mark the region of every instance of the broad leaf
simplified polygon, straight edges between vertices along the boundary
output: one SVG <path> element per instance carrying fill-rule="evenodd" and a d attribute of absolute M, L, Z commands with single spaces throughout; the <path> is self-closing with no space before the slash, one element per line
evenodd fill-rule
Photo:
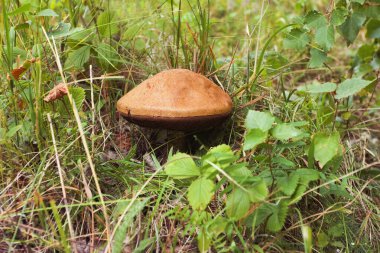
<path fill-rule="evenodd" d="M 258 129 L 251 129 L 245 137 L 243 148 L 245 150 L 253 149 L 254 148 L 260 144 L 264 143 L 266 141 L 268 134 L 267 132 L 263 132 L 262 130 Z"/>
<path fill-rule="evenodd" d="M 45 17 L 57 17 L 58 15 L 57 13 L 50 9 L 45 9 L 36 14 L 36 16 Z"/>
<path fill-rule="evenodd" d="M 98 30 L 100 34 L 104 37 L 109 37 L 119 32 L 118 24 L 117 23 L 114 17 L 115 15 L 113 12 L 105 11 L 98 16 L 97 20 Z"/>
<path fill-rule="evenodd" d="M 337 88 L 335 98 L 338 99 L 344 98 L 349 96 L 353 95 L 358 92 L 362 89 L 366 87 L 370 84 L 371 84 L 371 81 L 364 80 L 359 78 L 351 78 L 353 79 L 348 79 L 339 84 Z"/>
<path fill-rule="evenodd" d="M 89 59 L 90 55 L 90 51 L 91 47 L 89 46 L 83 46 L 79 48 L 75 50 L 74 50 L 69 53 L 64 65 L 65 69 L 73 69 L 78 70 L 83 68 L 85 63 L 87 63 Z"/>
<path fill-rule="evenodd" d="M 361 27 L 365 21 L 366 20 L 365 16 L 355 13 L 351 14 L 353 15 L 349 15 L 343 24 L 339 26 L 339 30 L 342 35 L 348 43 L 349 44 L 353 43 L 357 36 Z"/>
<path fill-rule="evenodd" d="M 18 15 L 19 14 L 29 11 L 31 7 L 31 3 L 26 3 L 20 6 L 20 7 L 16 9 L 11 12 L 8 13 L 8 16 Z"/>
<path fill-rule="evenodd" d="M 266 184 L 264 180 L 260 180 L 260 181 L 255 183 L 251 186 L 249 188 L 248 187 L 250 200 L 252 203 L 264 201 L 267 196 L 268 196 L 269 192 L 269 191 Z"/>
<path fill-rule="evenodd" d="M 321 46 L 321 47 L 327 51 L 331 49 L 334 44 L 335 38 L 335 31 L 333 26 L 332 25 L 326 26 L 328 25 L 320 27 L 316 30 L 315 39 L 316 43 Z"/>
<path fill-rule="evenodd" d="M 380 20 L 371 19 L 367 24 L 366 26 L 367 30 L 366 37 L 374 39 L 379 39 L 380 37 Z"/>
<path fill-rule="evenodd" d="M 310 51 L 310 55 L 311 57 L 309 62 L 309 66 L 310 68 L 314 68 L 321 67 L 323 64 L 328 58 L 327 59 L 327 55 L 323 50 L 315 49 L 317 48 L 312 48 Z"/>
<path fill-rule="evenodd" d="M 285 223 L 285 221 L 288 211 L 288 202 L 286 201 L 280 201 L 280 203 L 278 205 L 272 206 L 273 212 L 268 219 L 266 228 L 270 231 L 275 232 L 277 232 L 281 230 Z"/>
<path fill-rule="evenodd" d="M 302 86 L 299 87 L 298 90 L 303 91 L 310 93 L 323 93 L 332 92 L 336 90 L 337 86 L 335 83 L 328 82 L 322 84 L 318 82 L 313 82 L 313 83 Z"/>
<path fill-rule="evenodd" d="M 210 202 L 212 197 L 214 194 L 214 189 L 215 185 L 211 180 L 201 177 L 203 178 L 198 178 L 197 180 L 193 181 L 188 189 L 188 192 L 187 197 L 192 208 L 196 210 L 204 210 Z"/>
<path fill-rule="evenodd" d="M 278 124 L 271 132 L 272 136 L 277 139 L 282 141 L 287 140 L 298 137 L 299 136 L 303 134 L 303 131 L 302 131 L 290 124 L 284 123 L 280 124 Z"/>
<path fill-rule="evenodd" d="M 338 7 L 334 9 L 332 13 L 331 20 L 330 19 L 331 24 L 336 25 L 334 26 L 338 26 L 342 24 L 343 24 L 348 14 L 348 10 L 346 8 L 342 7 Z"/>
<path fill-rule="evenodd" d="M 259 129 L 264 132 L 269 130 L 274 122 L 274 117 L 268 112 L 262 112 L 258 111 L 250 110 L 247 115 L 245 121 L 245 126 L 249 129 Z"/>
<path fill-rule="evenodd" d="M 226 212 L 228 216 L 229 217 L 235 220 L 238 220 L 244 217 L 247 213 L 249 209 L 250 205 L 250 201 L 249 194 L 243 190 L 239 188 L 236 188 L 228 195 L 226 203 Z"/>
<path fill-rule="evenodd" d="M 313 138 L 314 152 L 314 158 L 318 161 L 321 168 L 323 168 L 326 163 L 330 161 L 339 154 L 341 153 L 341 149 L 339 133 L 335 132 L 330 135 L 326 133 L 319 133 L 315 134 Z"/>
<path fill-rule="evenodd" d="M 296 28 L 291 30 L 284 40 L 284 47 L 286 48 L 293 49 L 302 50 L 306 47 L 310 40 L 308 35 L 306 31 Z"/>
<path fill-rule="evenodd" d="M 293 194 L 297 187 L 299 180 L 300 179 L 298 174 L 296 172 L 292 172 L 290 175 L 286 175 L 282 177 L 278 178 L 277 183 L 278 186 L 280 191 L 281 191 L 287 195 L 290 196 Z"/>
<path fill-rule="evenodd" d="M 314 10 L 315 11 L 310 11 L 305 17 L 305 23 L 308 28 L 319 28 L 327 25 L 327 20 L 324 15 L 321 14 L 321 13 Z"/>
<path fill-rule="evenodd" d="M 108 71 L 112 70 L 116 70 L 120 60 L 119 55 L 115 48 L 105 43 L 100 43 L 95 47 L 95 51 L 97 52 L 98 57 L 98 61 L 103 69 Z"/>
<path fill-rule="evenodd" d="M 183 153 L 177 153 L 171 157 L 168 161 L 165 169 L 165 173 L 169 176 L 170 176 L 176 179 L 184 179 L 199 176 L 200 174 L 200 170 L 196 165 L 192 158 L 188 155 Z"/>

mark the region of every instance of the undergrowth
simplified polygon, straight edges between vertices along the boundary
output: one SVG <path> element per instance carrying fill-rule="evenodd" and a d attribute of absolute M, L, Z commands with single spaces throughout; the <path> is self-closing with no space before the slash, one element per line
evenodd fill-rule
<path fill-rule="evenodd" d="M 0 252 L 7 252 L 329 252 L 378 252 L 380 248 L 380 161 L 379 157 L 380 105 L 379 81 L 380 55 L 380 2 L 376 0 L 316 1 L 269 1 L 153 0 L 131 2 L 90 0 L 45 1 L 31 0 L 1 0 L 1 6 L 0 165 Z M 163 130 L 145 129 L 126 122 L 116 111 L 116 100 L 144 80 L 162 70 L 171 68 L 186 68 L 206 76 L 230 94 L 234 103 L 233 115 L 221 126 L 207 131 L 181 134 Z"/>

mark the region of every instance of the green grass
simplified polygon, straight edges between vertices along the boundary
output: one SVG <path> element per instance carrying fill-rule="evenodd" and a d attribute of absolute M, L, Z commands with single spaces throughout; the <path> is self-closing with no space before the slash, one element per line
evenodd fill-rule
<path fill-rule="evenodd" d="M 115 0 L 67 1 L 1 0 L 0 33 L 0 81 L 0 251 L 77 252 L 100 252 L 104 250 L 111 252 L 194 252 L 202 250 L 213 252 L 378 252 L 380 248 L 380 178 L 379 121 L 380 95 L 378 90 L 380 39 L 368 36 L 371 22 L 377 24 L 375 1 L 361 5 L 352 1 L 319 1 L 227 1 L 153 0 L 124 2 Z M 234 109 L 231 117 L 222 127 L 203 133 L 187 133 L 184 137 L 172 132 L 140 128 L 125 121 L 115 109 L 117 99 L 150 76 L 169 68 L 185 68 L 203 74 L 225 89 L 233 97 Z M 314 28 L 310 23 L 318 14 L 308 19 L 306 14 L 317 9 L 331 23 L 333 13 L 329 10 L 340 7 L 351 13 L 364 12 L 359 34 L 350 47 L 346 45 L 347 33 L 342 26 L 334 24 L 334 44 L 329 48 L 329 38 L 315 36 L 324 21 Z M 338 85 L 352 78 L 357 78 L 367 85 L 338 100 L 339 90 L 312 93 L 298 89 L 307 84 L 332 82 Z M 43 99 L 59 82 L 68 85 L 68 94 L 47 104 Z M 254 111 L 266 112 L 273 121 L 267 129 L 261 129 L 263 117 L 248 117 Z M 190 146 L 180 149 L 187 154 L 181 164 L 174 159 L 184 138 Z M 170 172 L 191 167 L 197 174 L 184 178 Z M 32 63 L 19 78 L 9 74 L 33 58 Z M 320 50 L 327 58 L 314 59 L 309 49 Z M 259 134 L 267 136 L 256 145 L 251 145 Z M 323 63 L 313 67 L 310 62 L 323 59 Z M 315 174 L 302 175 L 301 171 Z M 276 132 L 281 125 L 283 132 Z"/>

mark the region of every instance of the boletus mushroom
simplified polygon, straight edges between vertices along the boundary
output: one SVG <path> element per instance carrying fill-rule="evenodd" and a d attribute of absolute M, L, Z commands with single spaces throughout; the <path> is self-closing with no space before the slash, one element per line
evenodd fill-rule
<path fill-rule="evenodd" d="M 231 114 L 232 108 L 232 101 L 229 95 L 213 82 L 204 76 L 185 69 L 172 69 L 163 71 L 144 81 L 117 101 L 117 109 L 121 115 L 131 122 L 144 127 L 166 129 L 182 131 L 199 131 L 206 130 L 221 124 Z"/>

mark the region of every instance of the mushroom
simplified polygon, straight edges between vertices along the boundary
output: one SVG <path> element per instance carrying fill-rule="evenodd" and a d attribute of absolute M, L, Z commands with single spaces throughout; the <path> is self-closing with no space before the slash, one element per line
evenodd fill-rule
<path fill-rule="evenodd" d="M 191 131 L 199 131 L 206 130 L 219 125 L 228 118 L 232 111 L 232 101 L 229 95 L 214 83 L 204 76 L 185 69 L 172 69 L 163 71 L 144 81 L 117 101 L 117 109 L 122 116 L 131 122 L 144 127 L 167 129 L 186 132 Z"/>

